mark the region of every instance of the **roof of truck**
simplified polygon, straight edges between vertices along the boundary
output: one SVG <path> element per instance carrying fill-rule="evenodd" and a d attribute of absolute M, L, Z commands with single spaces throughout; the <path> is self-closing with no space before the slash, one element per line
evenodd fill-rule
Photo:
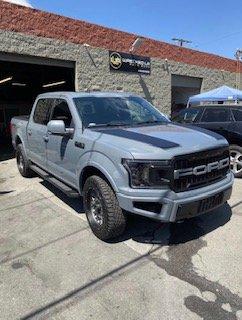
<path fill-rule="evenodd" d="M 89 92 L 79 92 L 61 91 L 57 91 L 55 92 L 44 93 L 39 95 L 38 94 L 38 98 L 49 98 L 58 96 L 62 96 L 71 98 L 86 97 L 126 97 L 132 95 L 132 96 L 136 96 L 136 94 L 125 92 L 101 92 L 97 91 Z"/>
<path fill-rule="evenodd" d="M 242 108 L 242 104 L 241 103 L 237 104 L 228 104 L 224 103 L 226 104 L 210 104 L 196 105 L 192 105 L 188 107 L 189 109 L 204 108 L 210 107 L 213 108 L 213 107 L 220 108 Z"/>

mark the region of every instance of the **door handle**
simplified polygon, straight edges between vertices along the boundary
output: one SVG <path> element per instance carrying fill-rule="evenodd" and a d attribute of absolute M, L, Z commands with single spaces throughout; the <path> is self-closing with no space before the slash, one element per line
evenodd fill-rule
<path fill-rule="evenodd" d="M 81 142 L 75 141 L 75 146 L 79 148 L 84 149 L 85 148 L 85 144 Z"/>
<path fill-rule="evenodd" d="M 49 137 L 47 136 L 43 136 L 43 140 L 46 142 L 50 141 L 49 140 Z"/>
<path fill-rule="evenodd" d="M 32 135 L 32 130 L 28 129 L 30 130 L 27 130 L 28 135 L 32 136 L 30 135 Z"/>

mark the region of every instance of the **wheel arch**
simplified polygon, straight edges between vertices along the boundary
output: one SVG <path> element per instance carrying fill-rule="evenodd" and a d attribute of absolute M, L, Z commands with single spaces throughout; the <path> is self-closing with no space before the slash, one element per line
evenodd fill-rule
<path fill-rule="evenodd" d="M 115 183 L 109 173 L 105 170 L 99 166 L 95 164 L 90 164 L 85 167 L 82 170 L 79 177 L 79 190 L 81 195 L 82 193 L 83 187 L 87 178 L 91 176 L 96 175 L 104 179 L 110 186 L 113 190 L 115 192 L 119 191 L 118 190 Z"/>
<path fill-rule="evenodd" d="M 15 139 L 15 144 L 16 148 L 19 144 L 23 144 L 23 142 L 19 135 L 17 135 Z"/>
<path fill-rule="evenodd" d="M 14 141 L 15 141 L 15 146 L 14 144 L 15 151 L 20 143 L 21 145 L 22 143 L 23 149 L 23 151 L 27 159 L 28 157 L 28 150 L 26 150 L 26 144 L 24 140 L 21 136 L 20 134 L 17 134 Z"/>
<path fill-rule="evenodd" d="M 230 148 L 231 146 L 235 146 L 242 147 L 242 141 L 240 139 L 236 138 L 232 138 L 228 141 L 229 143 Z"/>

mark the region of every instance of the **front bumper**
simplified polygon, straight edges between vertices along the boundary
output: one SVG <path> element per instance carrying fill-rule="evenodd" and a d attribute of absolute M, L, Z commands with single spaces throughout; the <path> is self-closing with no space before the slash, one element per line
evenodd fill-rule
<path fill-rule="evenodd" d="M 224 179 L 208 186 L 197 189 L 179 193 L 169 190 L 150 190 L 126 189 L 125 192 L 117 193 L 117 197 L 121 208 L 129 212 L 165 222 L 174 222 L 178 220 L 202 214 L 222 205 L 230 198 L 234 179 L 232 172 L 229 172 Z M 206 206 L 198 211 L 199 201 L 223 194 L 218 204 L 215 202 L 212 208 Z M 134 205 L 138 202 L 160 204 L 160 211 L 156 212 L 140 209 Z"/>

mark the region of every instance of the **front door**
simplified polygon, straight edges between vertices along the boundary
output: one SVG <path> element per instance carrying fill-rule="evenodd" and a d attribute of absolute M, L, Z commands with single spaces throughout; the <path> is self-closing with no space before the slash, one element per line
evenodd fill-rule
<path fill-rule="evenodd" d="M 29 147 L 29 157 L 33 162 L 42 167 L 46 169 L 46 153 L 47 143 L 46 139 L 47 127 L 47 123 L 48 123 L 54 100 L 50 98 L 44 98 L 38 100 L 36 105 L 33 110 L 34 110 L 33 116 L 31 115 L 32 118 L 27 127 L 27 136 Z"/>
<path fill-rule="evenodd" d="M 76 173 L 77 164 L 80 157 L 81 149 L 75 147 L 75 141 L 74 139 L 76 132 L 74 131 L 73 135 L 69 136 L 63 136 L 52 134 L 49 131 L 47 134 L 48 139 L 47 148 L 47 163 L 48 171 L 61 180 L 75 187 L 77 186 Z M 72 128 L 75 130 L 75 123 L 70 109 L 67 101 L 63 99 L 56 99 L 54 105 L 52 113 L 50 120 L 63 120 L 65 124 L 66 128 Z"/>

